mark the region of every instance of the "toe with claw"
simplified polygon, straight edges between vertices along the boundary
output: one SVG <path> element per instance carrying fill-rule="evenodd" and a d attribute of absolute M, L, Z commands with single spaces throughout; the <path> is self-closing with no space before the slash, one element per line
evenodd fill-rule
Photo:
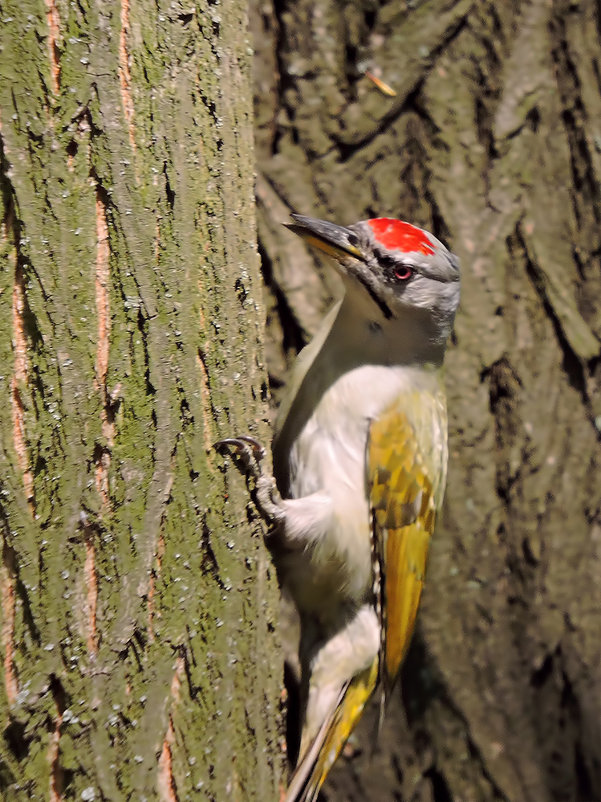
<path fill-rule="evenodd" d="M 240 462 L 245 474 L 252 477 L 256 480 L 262 475 L 261 462 L 265 454 L 265 450 L 259 441 L 248 435 L 241 435 L 237 437 L 225 438 L 216 442 L 214 447 L 220 451 L 227 450 L 231 453 L 233 452 Z"/>
<path fill-rule="evenodd" d="M 262 461 L 265 455 L 265 450 L 261 443 L 250 435 L 241 435 L 236 437 L 222 439 L 216 442 L 214 446 L 218 451 L 227 451 L 236 457 L 243 471 L 247 477 L 252 477 L 255 483 L 255 501 L 259 511 L 269 525 L 275 526 L 283 514 L 281 497 L 277 489 L 274 477 L 263 470 Z"/>

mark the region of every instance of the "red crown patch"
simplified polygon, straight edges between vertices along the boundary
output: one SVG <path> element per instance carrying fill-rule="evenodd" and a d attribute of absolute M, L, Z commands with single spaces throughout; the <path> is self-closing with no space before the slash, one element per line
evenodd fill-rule
<path fill-rule="evenodd" d="M 420 252 L 427 255 L 434 254 L 434 248 L 427 234 L 420 229 L 406 222 L 389 218 L 378 218 L 367 221 L 377 241 L 385 247 L 391 250 L 400 250 L 406 252 Z"/>

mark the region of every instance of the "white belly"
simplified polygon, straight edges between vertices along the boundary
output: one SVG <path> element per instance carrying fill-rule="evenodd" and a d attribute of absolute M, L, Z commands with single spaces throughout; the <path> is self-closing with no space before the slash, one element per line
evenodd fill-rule
<path fill-rule="evenodd" d="M 323 610 L 324 594 L 340 595 L 353 604 L 360 604 L 370 596 L 372 581 L 371 537 L 365 459 L 370 422 L 392 403 L 399 394 L 411 386 L 413 370 L 406 367 L 360 366 L 341 376 L 324 393 L 311 416 L 291 446 L 289 455 L 290 497 L 299 500 L 310 496 L 329 499 L 330 514 L 321 527 L 316 523 L 314 537 L 301 555 L 296 555 L 291 580 L 294 584 L 290 589 L 300 608 L 314 607 Z"/>

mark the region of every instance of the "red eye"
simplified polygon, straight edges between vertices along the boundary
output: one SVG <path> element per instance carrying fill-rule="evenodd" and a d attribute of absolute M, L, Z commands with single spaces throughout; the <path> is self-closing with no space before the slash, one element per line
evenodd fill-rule
<path fill-rule="evenodd" d="M 413 271 L 411 267 L 407 265 L 401 265 L 395 269 L 395 277 L 401 281 L 405 281 L 409 279 L 413 275 Z"/>

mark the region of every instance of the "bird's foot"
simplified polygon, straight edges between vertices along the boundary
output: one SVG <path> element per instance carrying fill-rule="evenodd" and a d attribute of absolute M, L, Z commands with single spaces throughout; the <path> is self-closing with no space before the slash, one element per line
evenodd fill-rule
<path fill-rule="evenodd" d="M 278 490 L 273 475 L 264 471 L 262 461 L 266 452 L 261 443 L 250 435 L 241 435 L 233 438 L 225 438 L 215 443 L 214 447 L 221 452 L 226 450 L 233 455 L 247 478 L 253 478 L 255 485 L 255 501 L 259 511 L 269 525 L 275 525 L 282 516 L 282 500 Z"/>

